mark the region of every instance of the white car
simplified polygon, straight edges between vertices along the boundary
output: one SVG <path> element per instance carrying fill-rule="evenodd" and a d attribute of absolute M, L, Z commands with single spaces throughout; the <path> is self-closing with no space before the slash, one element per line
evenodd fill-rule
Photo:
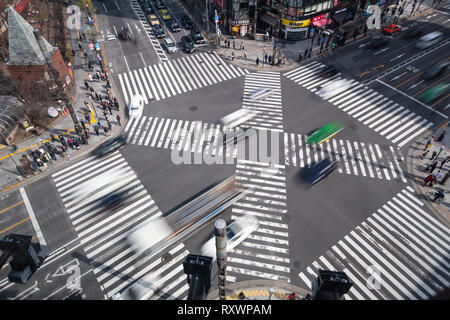
<path fill-rule="evenodd" d="M 142 96 L 140 95 L 136 95 L 132 96 L 128 104 L 128 109 L 130 118 L 137 118 L 141 116 L 143 112 L 144 102 L 144 100 Z"/>
<path fill-rule="evenodd" d="M 174 53 L 178 51 L 178 49 L 174 43 L 174 41 L 170 38 L 165 38 L 164 40 L 164 44 L 169 54 L 170 53 Z"/>
<path fill-rule="evenodd" d="M 258 228 L 259 224 L 258 220 L 252 216 L 247 215 L 239 218 L 229 225 L 226 229 L 227 244 L 226 247 L 228 253 L 235 247 L 243 241 L 254 231 Z M 215 236 L 206 242 L 201 248 L 201 254 L 205 256 L 211 256 L 213 259 L 213 261 L 216 260 L 216 247 Z"/>
<path fill-rule="evenodd" d="M 258 89 L 253 91 L 250 96 L 250 100 L 255 101 L 259 101 L 269 97 L 277 91 L 274 89 L 266 88 L 262 88 L 264 89 Z"/>
<path fill-rule="evenodd" d="M 334 81 L 329 84 L 326 85 L 316 92 L 316 94 L 325 99 L 329 98 L 342 92 L 353 86 L 352 82 L 346 79 L 340 79 Z"/>

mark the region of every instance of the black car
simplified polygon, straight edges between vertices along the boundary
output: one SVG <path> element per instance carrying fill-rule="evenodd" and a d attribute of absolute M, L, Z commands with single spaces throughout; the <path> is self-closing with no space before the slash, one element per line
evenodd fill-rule
<path fill-rule="evenodd" d="M 203 37 L 200 32 L 196 29 L 193 29 L 191 33 L 191 37 L 195 43 L 196 44 L 201 44 L 205 43 L 205 41 Z"/>
<path fill-rule="evenodd" d="M 186 36 L 183 36 L 181 40 L 182 44 L 183 47 L 186 52 L 191 53 L 195 51 L 195 47 L 193 42 L 190 37 Z"/>
<path fill-rule="evenodd" d="M 163 38 L 165 37 L 165 33 L 163 29 L 160 25 L 154 25 L 153 27 L 153 31 L 156 37 L 159 38 Z"/>
<path fill-rule="evenodd" d="M 421 35 L 423 34 L 423 30 L 418 28 L 419 27 L 413 27 L 409 29 L 404 33 L 403 38 L 407 39 L 411 39 L 416 38 Z"/>
<path fill-rule="evenodd" d="M 123 39 L 124 40 L 130 40 L 132 39 L 132 35 L 128 27 L 122 27 L 119 31 L 119 37 Z"/>
<path fill-rule="evenodd" d="M 321 72 L 320 74 L 322 78 L 328 78 L 332 77 L 338 73 L 339 71 L 333 66 L 325 66 L 325 67 Z"/>
<path fill-rule="evenodd" d="M 147 14 L 149 14 L 153 11 L 152 10 L 151 6 L 149 2 L 145 2 L 143 6 L 144 10 Z"/>
<path fill-rule="evenodd" d="M 378 38 L 376 39 L 370 43 L 369 42 L 368 48 L 373 49 L 377 49 L 384 46 L 388 44 L 390 42 L 387 39 L 383 38 Z"/>
<path fill-rule="evenodd" d="M 181 18 L 182 23 L 186 29 L 193 29 L 193 23 L 191 19 L 187 15 L 183 15 Z"/>
<path fill-rule="evenodd" d="M 99 157 L 101 157 L 123 146 L 126 142 L 126 138 L 124 135 L 120 135 L 117 137 L 109 140 L 103 143 L 97 148 L 93 150 L 93 154 Z"/>
<path fill-rule="evenodd" d="M 331 174 L 336 170 L 338 165 L 337 161 L 331 160 L 327 158 L 317 163 L 312 165 L 312 167 L 307 170 L 304 176 L 304 178 L 308 186 L 308 187 L 312 187 L 326 177 Z"/>
<path fill-rule="evenodd" d="M 429 68 L 422 74 L 422 78 L 426 80 L 432 79 L 439 76 L 445 72 L 448 68 L 448 64 L 450 63 L 439 63 L 434 65 Z"/>
<path fill-rule="evenodd" d="M 167 24 L 172 32 L 179 32 L 181 30 L 179 25 L 175 20 L 171 18 L 172 19 L 167 20 Z"/>

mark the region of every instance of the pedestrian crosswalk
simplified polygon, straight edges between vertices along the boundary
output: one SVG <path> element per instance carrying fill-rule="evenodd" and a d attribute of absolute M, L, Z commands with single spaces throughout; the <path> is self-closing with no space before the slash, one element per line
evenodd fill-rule
<path fill-rule="evenodd" d="M 316 280 L 319 269 L 344 271 L 353 284 L 345 298 L 350 299 L 365 300 L 418 299 L 429 299 L 449 286 L 450 267 L 449 260 L 450 240 L 448 228 L 423 210 L 424 203 L 415 195 L 415 190 L 408 186 L 374 213 L 329 250 L 299 274 L 302 284 L 311 289 Z"/>
<path fill-rule="evenodd" d="M 243 215 L 251 215 L 259 220 L 259 227 L 246 239 L 227 254 L 227 271 L 230 276 L 238 279 L 253 278 L 268 279 L 290 283 L 290 268 L 288 226 L 286 218 L 287 213 L 286 196 L 286 188 L 285 165 L 271 165 L 264 163 L 238 159 L 236 167 L 236 184 L 245 188 L 251 188 L 250 194 L 236 202 L 232 207 L 232 219 L 237 219 Z"/>
<path fill-rule="evenodd" d="M 243 104 L 243 108 L 252 110 L 255 115 L 253 118 L 245 122 L 245 125 L 257 129 L 271 130 L 281 132 L 283 127 L 282 99 L 281 96 L 281 84 L 280 73 L 276 72 L 257 72 L 255 73 L 247 74 L 245 78 Z M 270 96 L 258 101 L 251 99 L 251 95 L 257 90 L 261 90 L 266 89 L 273 90 L 273 92 Z"/>
<path fill-rule="evenodd" d="M 212 53 L 203 53 L 188 55 L 181 58 L 172 60 L 119 74 L 118 78 L 122 92 L 126 102 L 135 94 L 142 95 L 146 104 L 152 101 L 157 101 L 228 80 L 242 76 L 250 72 L 246 69 L 242 69 L 231 64 L 227 64 L 223 60 L 216 52 Z"/>
<path fill-rule="evenodd" d="M 153 274 L 155 278 L 153 285 L 161 288 L 158 292 L 168 297 L 181 299 L 187 296 L 187 287 L 183 270 L 182 263 L 188 252 L 182 243 L 170 250 L 162 259 L 151 261 L 144 255 L 136 255 L 128 245 L 126 240 L 131 229 L 145 224 L 162 215 L 160 210 L 121 154 L 117 151 L 105 158 L 89 157 L 52 175 L 53 180 L 70 219 L 92 267 L 95 276 L 108 299 L 125 290 L 139 278 L 149 273 Z"/>
<path fill-rule="evenodd" d="M 285 166 L 311 167 L 312 163 L 316 163 L 328 157 L 339 162 L 338 171 L 344 174 L 390 180 L 401 180 L 405 183 L 407 183 L 401 164 L 404 160 L 400 150 L 396 150 L 391 146 L 385 146 L 381 147 L 377 144 L 360 142 L 338 139 L 330 139 L 319 145 L 310 146 L 306 142 L 307 135 L 289 133 L 284 132 L 284 138 Z"/>
<path fill-rule="evenodd" d="M 351 86 L 344 90 L 327 93 L 324 98 L 337 107 L 351 116 L 369 127 L 393 143 L 401 147 L 426 130 L 434 125 L 431 122 L 418 115 L 381 94 L 354 80 L 350 80 Z M 329 78 L 323 78 L 321 73 L 326 66 L 318 61 L 314 61 L 286 73 L 284 75 L 312 92 L 318 93 L 319 86 L 329 85 L 342 79 L 343 75 L 339 73 Z"/>
<path fill-rule="evenodd" d="M 131 0 L 130 3 L 135 13 L 141 22 L 149 39 L 157 55 L 161 62 L 165 62 L 169 61 L 157 38 L 155 37 L 151 27 L 148 22 L 137 1 L 135 0 Z"/>

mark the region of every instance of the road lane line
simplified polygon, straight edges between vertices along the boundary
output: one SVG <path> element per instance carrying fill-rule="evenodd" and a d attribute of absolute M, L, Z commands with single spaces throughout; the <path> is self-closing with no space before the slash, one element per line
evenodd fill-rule
<path fill-rule="evenodd" d="M 1 234 L 9 230 L 22 223 L 30 219 L 30 217 L 29 217 L 25 219 L 5 229 L 1 231 L 0 230 L 0 234 Z"/>
<path fill-rule="evenodd" d="M 35 231 L 40 243 L 46 246 L 46 242 L 44 237 L 42 233 L 38 222 L 33 209 L 24 188 L 21 188 L 20 191 L 22 197 L 29 216 L 33 225 Z"/>
<path fill-rule="evenodd" d="M 0 211 L 0 214 L 7 211 L 12 208 L 24 202 L 22 201 L 21 201 L 17 203 L 13 205 L 12 205 L 9 207 Z"/>

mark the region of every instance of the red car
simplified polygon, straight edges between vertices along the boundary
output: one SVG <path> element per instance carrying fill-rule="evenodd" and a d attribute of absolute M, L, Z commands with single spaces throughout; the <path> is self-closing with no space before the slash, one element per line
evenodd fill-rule
<path fill-rule="evenodd" d="M 401 31 L 401 27 L 397 25 L 393 24 L 389 25 L 387 26 L 389 27 L 384 28 L 383 31 L 386 35 L 387 34 L 391 35 L 397 32 Z"/>

